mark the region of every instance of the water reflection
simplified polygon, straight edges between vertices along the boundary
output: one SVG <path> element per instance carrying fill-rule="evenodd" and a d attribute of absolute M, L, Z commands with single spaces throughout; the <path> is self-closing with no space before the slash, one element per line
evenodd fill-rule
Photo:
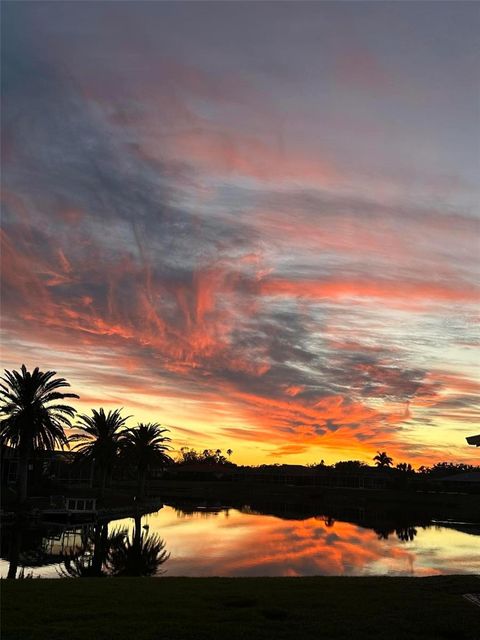
<path fill-rule="evenodd" d="M 161 566 L 169 557 L 164 541 L 159 534 L 150 532 L 148 523 L 143 525 L 139 514 L 134 520 L 133 528 L 123 524 L 119 525 L 111 522 L 85 524 L 74 527 L 65 527 L 55 526 L 41 527 L 26 520 L 18 520 L 10 526 L 2 528 L 2 567 L 0 575 L 10 579 L 19 579 L 29 577 L 59 577 L 153 576 L 162 574 Z"/>
<path fill-rule="evenodd" d="M 401 541 L 407 542 L 414 540 L 417 534 L 417 529 L 414 527 L 402 527 L 404 528 L 390 529 L 373 529 L 377 535 L 379 540 L 388 540 L 390 535 L 396 534 L 397 538 Z"/>
<path fill-rule="evenodd" d="M 157 576 L 166 572 L 170 575 L 209 576 L 214 575 L 236 576 L 287 575 L 429 575 L 441 573 L 475 573 L 480 571 L 479 528 L 465 523 L 436 525 L 430 521 L 409 520 L 407 516 L 399 514 L 394 518 L 384 511 L 367 512 L 357 509 L 348 522 L 340 509 L 334 514 L 301 517 L 292 510 L 292 506 L 281 505 L 263 513 L 249 505 L 228 509 L 221 505 L 213 506 L 170 505 L 153 514 L 109 522 L 86 524 L 74 527 L 45 527 L 19 522 L 3 528 L 0 573 L 1 577 L 59 577 Z"/>
<path fill-rule="evenodd" d="M 63 565 L 59 570 L 59 574 L 63 577 L 102 577 L 107 575 L 104 566 L 110 542 L 108 532 L 108 524 L 96 524 L 83 536 L 81 545 L 66 550 L 64 554 Z"/>
<path fill-rule="evenodd" d="M 157 533 L 150 534 L 148 525 L 141 525 L 141 516 L 136 516 L 133 531 L 129 532 L 128 527 L 117 527 L 109 531 L 108 523 L 98 524 L 93 527 L 93 534 L 86 539 L 82 548 L 78 549 L 70 549 L 66 555 L 59 573 L 62 577 L 147 576 L 152 576 L 161 574 L 160 566 L 168 560 L 169 554 L 165 548 L 165 543 Z"/>
<path fill-rule="evenodd" d="M 118 530 L 112 534 L 112 540 L 107 558 L 107 565 L 110 575 L 119 577 L 126 576 L 152 576 L 161 574 L 160 566 L 168 560 L 170 555 L 165 548 L 165 541 L 156 533 L 148 533 L 148 525 L 142 526 L 139 517 L 135 522 L 133 533 L 129 535 L 128 530 Z"/>
<path fill-rule="evenodd" d="M 8 560 L 8 569 L 1 571 L 0 575 L 11 579 L 33 577 L 38 574 L 37 568 L 46 569 L 47 574 L 49 568 L 53 568 L 60 563 L 65 554 L 73 550 L 82 548 L 87 535 L 87 525 L 70 528 L 54 526 L 39 526 L 24 518 L 20 518 L 12 524 L 2 527 L 1 544 L 2 569 Z"/>

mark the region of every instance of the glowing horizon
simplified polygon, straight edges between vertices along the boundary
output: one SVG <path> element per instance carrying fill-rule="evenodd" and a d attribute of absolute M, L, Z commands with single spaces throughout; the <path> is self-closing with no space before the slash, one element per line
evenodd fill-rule
<path fill-rule="evenodd" d="M 2 26 L 3 135 L 2 140 L 2 365 L 7 369 L 38 366 L 66 377 L 81 400 L 72 404 L 83 414 L 93 407 L 123 408 L 133 423 L 147 420 L 171 427 L 174 447 L 233 449 L 235 463 L 307 463 L 357 458 L 370 463 L 377 450 L 385 450 L 396 460 L 419 465 L 443 460 L 476 463 L 479 458 L 464 438 L 478 432 L 479 410 L 478 345 L 479 273 L 478 37 L 479 7 L 470 2 L 214 3 L 7 3 Z"/>

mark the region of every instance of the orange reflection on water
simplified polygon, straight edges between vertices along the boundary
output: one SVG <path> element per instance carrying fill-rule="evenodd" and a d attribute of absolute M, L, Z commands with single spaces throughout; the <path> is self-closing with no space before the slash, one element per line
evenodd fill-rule
<path fill-rule="evenodd" d="M 18 575 L 37 577 L 87 577 L 93 575 L 122 575 L 118 569 L 128 569 L 128 575 L 239 576 L 379 575 L 424 575 L 480 572 L 480 526 L 460 523 L 440 526 L 415 526 L 407 520 L 397 529 L 379 513 L 374 517 L 373 528 L 321 516 L 302 519 L 285 519 L 286 513 L 275 512 L 283 516 L 260 514 L 245 506 L 242 510 L 222 508 L 213 511 L 199 506 L 186 512 L 166 506 L 156 513 L 145 516 L 135 524 L 133 519 L 113 520 L 108 524 L 89 524 L 72 528 L 21 531 L 11 527 L 3 532 L 5 541 L 0 562 L 0 577 L 6 577 L 12 563 L 16 564 Z M 118 537 L 121 531 L 127 552 L 137 539 L 135 532 L 140 533 L 141 551 L 136 555 L 126 554 L 129 565 L 118 564 L 110 551 L 123 549 Z M 151 553 L 153 543 L 159 546 L 163 554 Z M 104 538 L 100 530 L 106 525 L 108 529 Z M 15 535 L 20 535 L 19 545 L 15 543 Z"/>
<path fill-rule="evenodd" d="M 166 575 L 215 576 L 290 576 L 313 575 L 431 575 L 441 573 L 466 573 L 480 570 L 479 537 L 463 532 L 445 528 L 417 528 L 414 540 L 401 541 L 394 532 L 385 539 L 376 531 L 338 520 L 333 524 L 322 517 L 310 518 L 303 520 L 285 520 L 274 516 L 240 512 L 234 509 L 224 511 L 183 514 L 170 507 L 165 507 L 158 512 L 143 519 L 149 530 L 162 536 L 171 555 L 165 566 Z"/>

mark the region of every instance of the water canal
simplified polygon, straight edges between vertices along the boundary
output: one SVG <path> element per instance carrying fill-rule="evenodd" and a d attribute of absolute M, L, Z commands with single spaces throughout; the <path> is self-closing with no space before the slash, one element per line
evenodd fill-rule
<path fill-rule="evenodd" d="M 19 527 L 13 525 L 3 526 L 0 568 L 0 576 L 33 577 L 48 578 L 103 575 L 198 576 L 287 576 L 338 575 L 350 576 L 383 575 L 423 576 L 441 574 L 480 573 L 480 524 L 452 522 L 378 521 L 368 526 L 353 520 L 335 518 L 321 514 L 304 518 L 254 511 L 247 506 L 241 508 L 211 507 L 181 507 L 165 505 L 156 512 L 139 517 L 68 526 L 50 525 Z"/>

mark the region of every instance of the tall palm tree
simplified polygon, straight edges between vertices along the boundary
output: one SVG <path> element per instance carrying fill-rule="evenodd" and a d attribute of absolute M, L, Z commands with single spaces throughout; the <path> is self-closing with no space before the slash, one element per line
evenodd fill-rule
<path fill-rule="evenodd" d="M 72 448 L 82 459 L 94 461 L 100 472 L 100 498 L 104 497 L 107 480 L 120 451 L 120 439 L 121 431 L 130 416 L 121 417 L 121 408 L 106 413 L 102 407 L 99 411 L 93 410 L 91 416 L 83 414 L 79 418 L 79 423 L 75 426 L 84 433 L 72 435 L 68 440 L 77 444 Z"/>
<path fill-rule="evenodd" d="M 373 459 L 375 462 L 377 467 L 383 468 L 387 468 L 391 466 L 392 466 L 393 462 L 392 458 L 388 456 L 386 452 L 377 452 L 377 454 Z"/>
<path fill-rule="evenodd" d="M 140 498 L 144 498 L 147 480 L 151 467 L 155 464 L 168 464 L 172 462 L 171 458 L 167 453 L 170 449 L 168 443 L 171 439 L 163 434 L 170 430 L 161 427 L 158 423 L 140 423 L 137 427 L 128 429 L 123 432 L 120 441 L 122 452 L 126 459 L 135 465 L 139 476 L 138 495 Z"/>
<path fill-rule="evenodd" d="M 67 398 L 79 398 L 77 394 L 59 391 L 71 385 L 63 378 L 55 378 L 56 371 L 41 372 L 37 366 L 31 373 L 23 364 L 20 371 L 5 371 L 5 375 L 0 380 L 0 413 L 6 416 L 0 423 L 0 444 L 13 446 L 18 452 L 19 458 L 18 491 L 19 502 L 23 504 L 26 500 L 28 487 L 28 460 L 37 450 L 54 450 L 57 445 L 62 448 L 68 441 L 63 428 L 72 426 L 70 421 L 75 414 L 75 409 L 60 402 Z"/>

